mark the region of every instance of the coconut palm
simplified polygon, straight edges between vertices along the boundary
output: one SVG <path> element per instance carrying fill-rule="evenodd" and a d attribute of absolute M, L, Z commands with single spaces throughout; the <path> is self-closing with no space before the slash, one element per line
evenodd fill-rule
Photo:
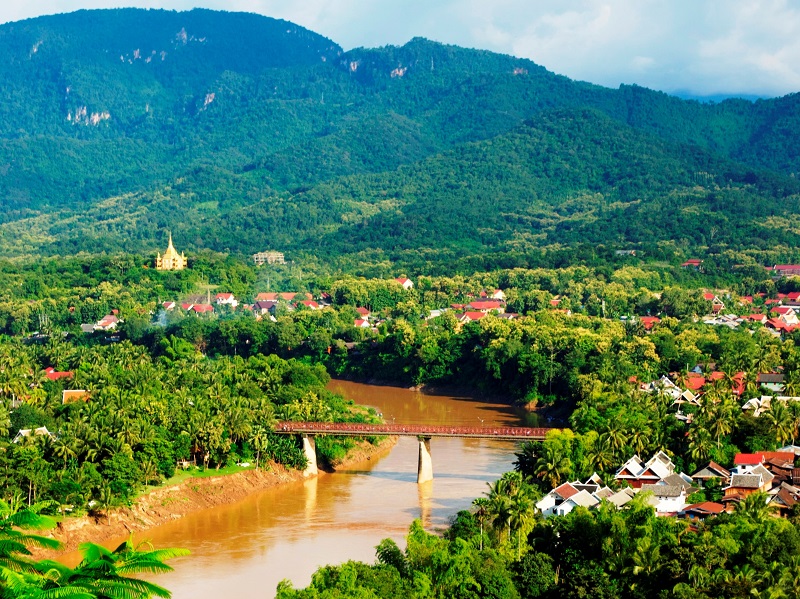
<path fill-rule="evenodd" d="M 491 504 L 489 499 L 485 497 L 480 497 L 473 500 L 473 505 L 475 508 L 475 516 L 479 523 L 480 529 L 479 551 L 483 549 L 483 538 L 484 522 L 489 518 Z"/>
<path fill-rule="evenodd" d="M 770 405 L 770 407 L 763 415 L 771 425 L 774 431 L 776 439 L 779 444 L 783 444 L 794 438 L 796 429 L 796 421 L 792 414 L 783 401 L 773 400 Z"/>
<path fill-rule="evenodd" d="M 563 452 L 561 447 L 550 444 L 542 446 L 542 453 L 536 462 L 535 467 L 535 475 L 542 480 L 548 483 L 551 487 L 555 488 L 568 477 L 572 470 L 572 462 L 568 455 Z"/>
<path fill-rule="evenodd" d="M 47 560 L 37 563 L 36 568 L 47 580 L 43 590 L 52 590 L 65 588 L 85 592 L 85 597 L 92 597 L 112 599 L 148 599 L 152 597 L 168 598 L 172 595 L 168 590 L 156 584 L 132 576 L 140 574 L 163 573 L 173 569 L 164 562 L 175 557 L 188 555 L 189 551 L 181 549 L 155 549 L 143 550 L 130 539 L 112 551 L 92 543 L 86 543 L 79 546 L 84 558 L 76 568 L 70 568 L 58 562 Z"/>

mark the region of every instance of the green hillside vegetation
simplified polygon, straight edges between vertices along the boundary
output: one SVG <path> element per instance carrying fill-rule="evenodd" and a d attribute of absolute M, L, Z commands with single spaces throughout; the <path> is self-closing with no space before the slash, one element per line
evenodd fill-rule
<path fill-rule="evenodd" d="M 671 238 L 695 247 L 794 247 L 795 181 L 800 153 L 793 139 L 798 117 L 798 96 L 752 102 L 737 99 L 706 105 L 629 85 L 613 90 L 561 77 L 528 60 L 414 39 L 404 46 L 344 51 L 332 41 L 295 25 L 255 15 L 197 10 L 185 13 L 120 8 L 46 17 L 0 26 L 0 48 L 8 59 L 0 68 L 6 100 L 0 110 L 0 226 L 3 230 L 0 252 L 5 256 L 150 251 L 169 227 L 185 247 L 247 254 L 264 249 L 265 242 L 288 251 L 322 254 L 329 260 L 360 250 L 356 263 L 414 258 L 415 251 L 437 256 L 440 264 L 492 251 L 511 264 L 528 267 L 539 248 L 579 243 L 644 244 Z"/>

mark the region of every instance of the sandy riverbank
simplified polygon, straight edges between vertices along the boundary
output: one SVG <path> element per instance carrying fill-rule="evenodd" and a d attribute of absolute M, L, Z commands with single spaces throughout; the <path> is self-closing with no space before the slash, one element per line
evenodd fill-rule
<path fill-rule="evenodd" d="M 177 484 L 158 488 L 137 498 L 131 506 L 112 510 L 108 518 L 104 515 L 99 517 L 85 516 L 65 519 L 59 523 L 57 528 L 41 533 L 61 541 L 63 547 L 58 551 L 33 551 L 36 559 L 51 558 L 76 549 L 81 543 L 88 542 L 100 543 L 144 531 L 194 512 L 240 501 L 249 495 L 269 488 L 303 479 L 303 473 L 271 462 L 268 469 L 248 470 L 222 476 L 199 478 L 189 478 Z M 350 468 L 389 451 L 396 444 L 397 437 L 389 437 L 375 447 L 365 441 L 349 452 L 347 457 L 336 468 Z"/>

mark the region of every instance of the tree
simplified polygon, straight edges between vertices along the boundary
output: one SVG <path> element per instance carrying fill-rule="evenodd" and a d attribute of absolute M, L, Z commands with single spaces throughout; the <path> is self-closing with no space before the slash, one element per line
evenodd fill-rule
<path fill-rule="evenodd" d="M 154 583 L 131 576 L 133 575 L 169 572 L 173 569 L 165 563 L 166 560 L 190 554 L 186 549 L 156 549 L 142 550 L 141 546 L 135 546 L 131 538 L 112 551 L 92 543 L 85 543 L 80 546 L 83 558 L 79 565 L 73 569 L 58 562 L 48 560 L 37 563 L 36 568 L 47 580 L 43 587 L 46 592 L 62 588 L 78 589 L 86 593 L 85 597 L 94 597 L 106 599 L 148 599 L 152 597 L 170 598 L 171 594 L 168 590 Z"/>

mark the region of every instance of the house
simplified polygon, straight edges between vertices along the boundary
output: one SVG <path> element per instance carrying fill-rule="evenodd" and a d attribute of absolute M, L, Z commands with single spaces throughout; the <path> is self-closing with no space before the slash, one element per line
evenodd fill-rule
<path fill-rule="evenodd" d="M 732 474 L 730 484 L 723 489 L 724 496 L 722 500 L 723 504 L 729 505 L 740 501 L 749 495 L 756 492 L 769 490 L 771 485 L 771 478 L 765 478 L 762 473 L 755 473 L 751 474 Z"/>
<path fill-rule="evenodd" d="M 17 443 L 24 438 L 34 437 L 41 436 L 46 436 L 50 439 L 54 439 L 55 435 L 49 431 L 46 427 L 40 427 L 35 429 L 20 429 L 13 439 L 12 438 L 12 443 Z"/>
<path fill-rule="evenodd" d="M 680 266 L 684 268 L 700 269 L 703 260 L 699 259 L 689 259 L 680 265 Z"/>
<path fill-rule="evenodd" d="M 643 326 L 644 330 L 649 332 L 653 329 L 654 325 L 661 322 L 660 318 L 653 316 L 643 316 L 639 318 L 639 319 Z"/>
<path fill-rule="evenodd" d="M 265 264 L 285 264 L 285 257 L 282 252 L 272 251 L 266 251 L 262 252 L 259 252 L 252 255 L 255 264 L 258 266 Z"/>
<path fill-rule="evenodd" d="M 73 371 L 55 371 L 54 367 L 49 367 L 44 370 L 45 375 L 49 380 L 54 381 L 58 380 L 62 378 L 73 378 Z"/>
<path fill-rule="evenodd" d="M 607 497 L 607 500 L 618 508 L 622 507 L 626 504 L 633 498 L 635 493 L 631 488 L 625 488 Z"/>
<path fill-rule="evenodd" d="M 479 320 L 488 315 L 484 312 L 469 311 L 462 314 L 458 319 L 460 323 L 465 323 Z"/>
<path fill-rule="evenodd" d="M 777 394 L 783 392 L 785 376 L 779 373 L 759 373 L 757 376 L 757 384 Z"/>
<path fill-rule="evenodd" d="M 167 311 L 173 310 L 176 306 L 176 302 L 172 301 L 164 301 L 166 302 L 162 302 L 162 308 Z"/>
<path fill-rule="evenodd" d="M 237 307 L 239 303 L 235 298 L 232 293 L 218 293 L 215 297 L 215 303 L 218 305 L 225 305 L 229 306 L 233 308 Z"/>
<path fill-rule="evenodd" d="M 85 402 L 89 400 L 90 396 L 89 392 L 85 390 L 64 390 L 62 393 L 62 404 L 67 404 L 81 401 Z"/>
<path fill-rule="evenodd" d="M 536 507 L 541 511 L 542 515 L 546 518 L 555 514 L 555 509 L 565 501 L 580 491 L 571 483 L 565 482 L 552 490 L 536 503 Z"/>
<path fill-rule="evenodd" d="M 320 309 L 320 305 L 316 302 L 312 300 L 303 300 L 299 302 L 297 303 L 301 305 L 302 305 L 312 310 L 318 310 Z"/>
<path fill-rule="evenodd" d="M 354 322 L 354 327 L 357 328 L 370 328 L 370 324 L 367 320 L 363 319 L 356 319 Z"/>
<path fill-rule="evenodd" d="M 491 293 L 489 297 L 496 300 L 505 301 L 506 299 L 506 295 L 503 291 L 499 289 L 495 289 L 493 293 Z"/>
<path fill-rule="evenodd" d="M 773 276 L 778 277 L 788 277 L 800 275 L 800 265 L 794 264 L 782 264 L 780 265 L 774 265 L 771 269 L 767 268 L 773 273 Z"/>
<path fill-rule="evenodd" d="M 362 318 L 366 318 L 371 315 L 371 311 L 370 310 L 364 307 L 358 307 L 357 306 L 356 311 Z"/>
<path fill-rule="evenodd" d="M 601 501 L 595 497 L 590 493 L 585 490 L 580 490 L 556 507 L 554 511 L 556 515 L 562 516 L 567 514 L 573 510 L 576 507 L 580 506 L 588 509 L 596 507 Z"/>
<path fill-rule="evenodd" d="M 694 521 L 702 522 L 709 517 L 718 515 L 724 511 L 724 505 L 714 502 L 707 501 L 686 506 L 680 514 L 685 518 Z"/>
<path fill-rule="evenodd" d="M 488 300 L 486 301 L 473 301 L 466 306 L 467 310 L 488 313 L 494 311 L 501 313 L 504 311 L 504 305 L 501 301 L 495 300 Z"/>
<path fill-rule="evenodd" d="M 185 311 L 190 311 L 194 304 L 191 302 L 182 302 L 181 305 L 181 309 Z"/>
<path fill-rule="evenodd" d="M 118 323 L 121 322 L 119 318 L 116 315 L 110 314 L 105 316 L 94 325 L 93 330 L 98 331 L 111 331 L 116 329 Z"/>
<path fill-rule="evenodd" d="M 411 290 L 414 286 L 413 282 L 409 279 L 404 277 L 399 277 L 395 279 L 405 290 Z"/>
<path fill-rule="evenodd" d="M 781 516 L 788 516 L 796 504 L 800 503 L 800 488 L 792 484 L 782 483 L 780 486 L 772 490 L 767 501 L 768 505 L 772 506 L 778 509 Z"/>
<path fill-rule="evenodd" d="M 719 314 L 724 308 L 724 304 L 720 298 L 716 295 L 712 293 L 703 293 L 703 299 L 711 303 L 711 310 L 713 314 Z"/>
<path fill-rule="evenodd" d="M 214 309 L 212 305 L 208 304 L 204 304 L 194 304 L 190 310 L 197 314 L 213 313 Z"/>
<path fill-rule="evenodd" d="M 278 298 L 278 293 L 268 292 L 257 293 L 255 300 L 256 302 L 261 301 L 276 301 Z"/>
<path fill-rule="evenodd" d="M 253 305 L 253 311 L 258 315 L 263 315 L 268 313 L 273 314 L 278 304 L 277 300 L 257 300 Z"/>
<path fill-rule="evenodd" d="M 798 325 L 800 322 L 794 309 L 789 306 L 777 306 L 770 309 L 770 314 L 776 314 L 778 318 L 788 325 Z"/>
<path fill-rule="evenodd" d="M 660 451 L 651 458 L 643 463 L 638 455 L 634 455 L 617 470 L 614 479 L 620 482 L 625 482 L 635 489 L 639 489 L 643 485 L 656 483 L 664 479 L 675 472 L 675 466 L 664 451 Z"/>
<path fill-rule="evenodd" d="M 656 483 L 664 479 L 674 473 L 675 467 L 671 460 L 663 451 L 659 451 L 644 464 L 638 456 L 634 455 L 619 468 L 615 475 L 615 480 L 628 483 L 632 488 L 641 488 L 643 485 Z"/>
<path fill-rule="evenodd" d="M 684 509 L 687 504 L 686 499 L 689 493 L 687 488 L 679 485 L 661 484 L 645 484 L 640 487 L 640 492 L 649 492 L 653 493 L 654 499 L 651 503 L 659 515 L 676 514 Z"/>
<path fill-rule="evenodd" d="M 713 461 L 710 461 L 707 466 L 706 466 L 691 476 L 692 480 L 703 484 L 712 479 L 717 479 L 727 485 L 730 479 L 731 472 Z"/>
<path fill-rule="evenodd" d="M 766 323 L 768 319 L 767 315 L 761 314 L 749 314 L 751 315 L 744 316 L 743 319 L 762 324 Z"/>

